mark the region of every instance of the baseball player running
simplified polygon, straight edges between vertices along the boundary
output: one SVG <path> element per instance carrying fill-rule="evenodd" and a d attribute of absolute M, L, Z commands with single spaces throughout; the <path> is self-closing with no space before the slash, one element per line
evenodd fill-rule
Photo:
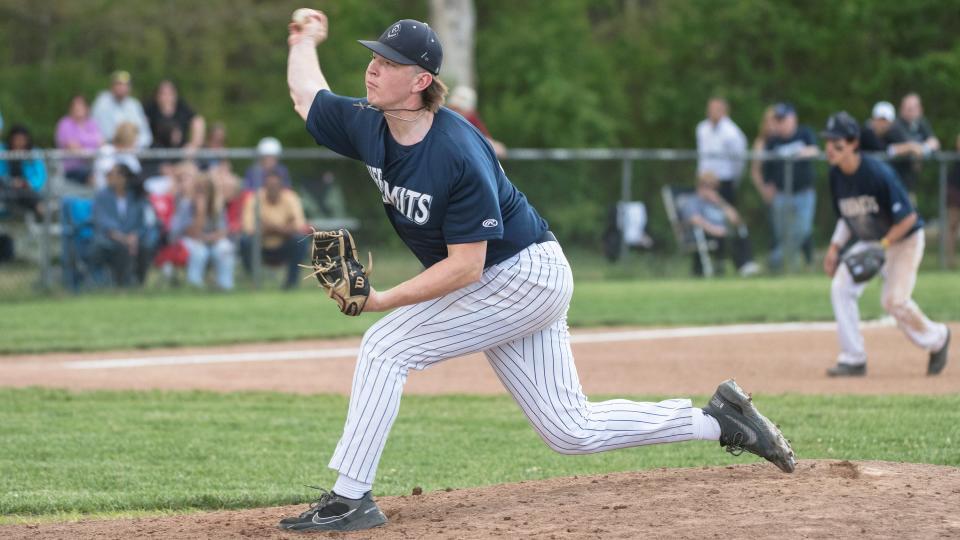
<path fill-rule="evenodd" d="M 282 520 L 279 527 L 292 530 L 359 530 L 383 525 L 387 520 L 370 496 L 379 460 L 398 409 L 407 371 L 425 369 L 447 359 L 482 351 L 499 378 L 548 447 L 565 454 L 582 454 L 650 444 L 694 440 L 717 440 L 732 453 L 753 452 L 791 473 L 796 465 L 792 450 L 778 429 L 757 411 L 747 394 L 732 381 L 723 382 L 705 408 L 694 408 L 689 399 L 671 399 L 657 403 L 641 403 L 620 399 L 591 403 L 582 392 L 569 343 L 566 315 L 573 288 L 572 273 L 558 242 L 536 210 L 508 180 L 486 138 L 459 115 L 442 106 L 446 87 L 438 77 L 442 59 L 442 45 L 433 30 L 423 22 L 406 19 L 390 25 L 376 41 L 359 41 L 373 53 L 365 73 L 366 99 L 342 97 L 332 92 L 319 66 L 316 47 L 327 39 L 328 21 L 324 13 L 311 10 L 308 17 L 295 17 L 289 36 L 288 82 L 295 109 L 316 141 L 340 154 L 363 162 L 381 193 L 385 211 L 396 232 L 426 268 L 423 272 L 387 291 L 369 287 L 361 266 L 353 260 L 336 279 L 322 278 L 327 285 L 349 274 L 349 286 L 362 292 L 360 300 L 328 288 L 345 313 L 393 310 L 365 333 L 357 360 L 345 428 L 328 466 L 340 473 L 331 492 L 325 493 L 301 515 Z M 340 265 L 339 255 L 353 251 L 352 238 L 342 231 L 334 234 L 318 232 L 315 250 L 314 259 L 320 274 Z"/>
<path fill-rule="evenodd" d="M 944 324 L 931 322 L 911 298 L 924 248 L 923 221 L 918 217 L 903 186 L 890 166 L 859 152 L 859 126 L 855 119 L 844 111 L 831 115 L 822 134 L 830 167 L 829 177 L 833 204 L 839 218 L 824 261 L 824 271 L 832 277 L 831 300 L 837 324 L 840 347 L 839 362 L 826 373 L 831 376 L 861 376 L 866 374 L 866 356 L 863 338 L 859 329 L 858 301 L 875 268 L 883 274 L 882 304 L 885 310 L 895 318 L 899 327 L 914 344 L 929 352 L 927 373 L 934 376 L 942 371 L 947 361 L 950 332 Z M 841 262 L 839 255 L 841 250 L 852 238 L 857 242 Z"/>

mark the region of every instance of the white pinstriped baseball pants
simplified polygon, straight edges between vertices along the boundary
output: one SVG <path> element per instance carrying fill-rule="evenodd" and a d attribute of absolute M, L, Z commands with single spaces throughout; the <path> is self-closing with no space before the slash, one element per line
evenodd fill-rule
<path fill-rule="evenodd" d="M 437 299 L 398 309 L 376 323 L 365 334 L 356 366 L 345 429 L 328 466 L 353 480 L 372 484 L 387 437 L 398 412 L 403 387 L 409 369 L 419 370 L 457 356 L 483 351 L 494 371 L 526 415 L 531 424 L 549 447 L 563 454 L 582 454 L 642 445 L 696 439 L 695 418 L 700 412 L 688 399 L 672 399 L 657 403 L 642 403 L 619 399 L 596 403 L 588 402 L 579 382 L 569 342 L 566 316 L 573 289 L 573 278 L 559 243 L 548 242 L 531 246 L 510 259 L 487 269 L 479 282 Z"/>

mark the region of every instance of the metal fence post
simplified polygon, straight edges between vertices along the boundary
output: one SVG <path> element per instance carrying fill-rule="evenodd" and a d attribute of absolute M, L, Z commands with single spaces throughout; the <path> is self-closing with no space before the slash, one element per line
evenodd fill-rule
<path fill-rule="evenodd" d="M 938 230 L 939 247 L 938 252 L 939 265 L 941 269 L 946 269 L 948 264 L 946 256 L 948 236 L 947 229 L 950 225 L 947 208 L 947 192 L 948 170 L 946 160 L 939 156 L 938 157 L 939 170 L 938 195 L 939 231 Z"/>
<path fill-rule="evenodd" d="M 628 156 L 621 161 L 621 194 L 620 198 L 621 202 L 626 203 L 630 201 L 632 197 L 632 168 L 633 162 Z M 621 230 L 620 239 L 620 258 L 626 257 L 627 252 L 627 248 L 625 236 Z M 620 211 L 623 206 L 617 207 L 617 217 L 620 218 Z"/>
<path fill-rule="evenodd" d="M 784 260 L 782 262 L 783 268 L 792 271 L 796 269 L 795 258 L 798 239 L 794 239 L 794 231 L 795 221 L 797 217 L 795 210 L 793 197 L 794 193 L 794 169 L 795 161 L 791 156 L 785 161 L 784 182 L 784 189 L 786 200 L 785 215 L 782 221 L 785 224 L 782 251 Z"/>
<path fill-rule="evenodd" d="M 56 173 L 55 168 L 50 166 L 54 163 L 52 158 L 44 161 L 48 172 L 47 179 L 41 192 L 41 199 L 40 206 L 43 210 L 42 215 L 42 230 L 39 247 L 40 251 L 40 289 L 46 292 L 51 289 L 50 249 L 51 233 L 51 210 L 50 205 L 52 176 Z"/>
<path fill-rule="evenodd" d="M 256 289 L 260 289 L 262 285 L 262 255 L 261 251 L 262 239 L 261 206 L 259 194 L 259 188 L 253 192 L 254 202 L 254 210 L 255 230 L 251 244 L 251 264 L 253 272 L 254 286 Z"/>

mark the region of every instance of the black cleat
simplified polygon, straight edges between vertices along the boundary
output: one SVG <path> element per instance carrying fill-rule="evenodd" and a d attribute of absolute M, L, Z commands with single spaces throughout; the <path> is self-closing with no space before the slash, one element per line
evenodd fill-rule
<path fill-rule="evenodd" d="M 374 502 L 370 492 L 366 493 L 361 499 L 349 499 L 321 489 L 323 493 L 319 499 L 311 504 L 309 509 L 297 517 L 285 518 L 280 521 L 278 528 L 301 532 L 324 531 L 353 531 L 374 528 L 386 523 L 387 519 Z"/>
<path fill-rule="evenodd" d="M 854 377 L 865 376 L 866 372 L 866 364 L 853 365 L 851 364 L 838 363 L 837 365 L 828 369 L 826 374 L 830 377 Z"/>
<path fill-rule="evenodd" d="M 943 370 L 947 362 L 948 358 L 949 347 L 951 334 L 949 328 L 947 330 L 947 336 L 944 345 L 940 350 L 930 353 L 927 374 L 930 375 L 937 375 Z"/>
<path fill-rule="evenodd" d="M 732 455 L 738 455 L 745 450 L 771 462 L 787 473 L 794 472 L 796 465 L 795 455 L 787 440 L 783 436 L 778 427 L 758 412 L 750 397 L 732 379 L 722 382 L 716 392 L 702 411 L 717 420 L 721 428 L 720 444 L 726 448 Z"/>

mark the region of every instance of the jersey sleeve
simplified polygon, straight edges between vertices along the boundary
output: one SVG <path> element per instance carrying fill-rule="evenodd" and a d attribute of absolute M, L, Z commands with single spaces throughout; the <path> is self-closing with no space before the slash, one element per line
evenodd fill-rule
<path fill-rule="evenodd" d="M 915 211 L 906 190 L 891 167 L 885 163 L 880 163 L 883 172 L 883 176 L 886 193 L 885 200 L 881 202 L 887 204 L 893 223 L 898 223 Z"/>
<path fill-rule="evenodd" d="M 447 244 L 458 244 L 500 239 L 503 237 L 503 221 L 500 209 L 495 168 L 496 162 L 487 167 L 470 160 L 465 160 L 462 173 L 450 193 L 442 228 L 444 238 Z"/>
<path fill-rule="evenodd" d="M 357 149 L 358 143 L 358 126 L 356 122 L 357 100 L 336 95 L 328 90 L 320 90 L 316 95 L 309 111 L 306 121 L 307 130 L 318 144 L 322 145 L 339 154 L 352 159 L 361 159 Z"/>

